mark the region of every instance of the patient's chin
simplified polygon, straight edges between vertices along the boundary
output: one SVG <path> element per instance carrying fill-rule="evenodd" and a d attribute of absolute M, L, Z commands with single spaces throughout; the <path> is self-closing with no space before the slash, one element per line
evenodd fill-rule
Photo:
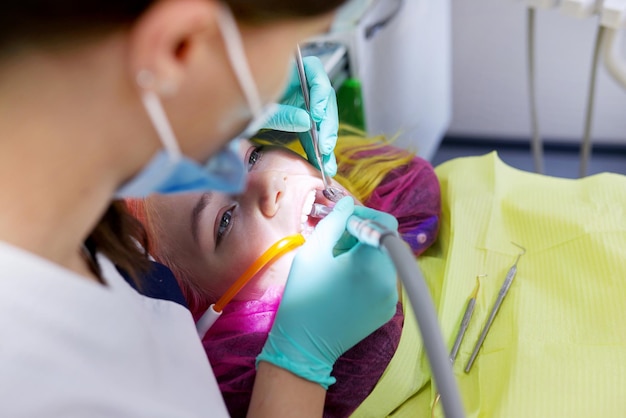
<path fill-rule="evenodd" d="M 252 279 L 239 293 L 235 298 L 237 300 L 257 300 L 261 298 L 269 288 L 284 287 L 286 283 L 293 259 L 295 255 L 296 249 L 275 260 L 271 264 L 267 265 L 258 273 Z"/>

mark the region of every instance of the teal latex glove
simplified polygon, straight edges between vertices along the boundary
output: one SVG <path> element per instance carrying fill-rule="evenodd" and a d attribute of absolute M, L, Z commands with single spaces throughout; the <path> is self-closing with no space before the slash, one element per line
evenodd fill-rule
<path fill-rule="evenodd" d="M 324 69 L 321 61 L 316 57 L 304 57 L 303 60 L 305 72 L 310 89 L 310 100 L 311 116 L 317 125 L 319 146 L 325 173 L 333 177 L 337 171 L 337 164 L 334 154 L 334 150 L 337 139 L 338 123 L 338 115 L 336 94 Z M 316 168 L 320 169 L 317 162 L 312 140 L 309 132 L 311 128 L 310 118 L 305 106 L 296 66 L 294 62 L 286 90 L 276 111 L 265 124 L 264 128 L 290 132 L 297 132 L 308 159 Z"/>
<path fill-rule="evenodd" d="M 340 255 L 333 255 L 333 248 L 344 236 L 346 223 L 349 216 L 354 213 L 363 218 L 372 219 L 395 231 L 398 224 L 394 217 L 385 213 L 362 207 L 355 207 L 351 197 L 345 197 L 337 203 L 332 212 L 320 222 L 313 233 L 299 250 L 294 259 L 282 299 L 273 325 L 261 354 L 257 358 L 257 362 L 266 361 L 308 380 L 318 383 L 326 388 L 336 380 L 330 376 L 333 365 L 338 357 L 392 318 L 395 312 L 398 299 L 395 268 L 391 260 L 383 251 L 357 242 L 350 248 L 344 247 Z"/>

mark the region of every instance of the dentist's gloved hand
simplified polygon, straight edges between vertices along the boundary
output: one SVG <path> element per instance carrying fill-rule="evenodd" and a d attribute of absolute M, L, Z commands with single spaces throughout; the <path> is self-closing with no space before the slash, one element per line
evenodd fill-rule
<path fill-rule="evenodd" d="M 265 345 L 256 362 L 266 361 L 306 379 L 321 384 L 325 389 L 336 381 L 330 376 L 333 366 L 338 357 L 393 317 L 398 299 L 395 268 L 388 256 L 380 250 L 358 242 L 337 256 L 333 256 L 333 247 L 344 235 L 347 219 L 352 213 L 375 220 L 392 230 L 397 230 L 397 221 L 393 216 L 370 209 L 355 207 L 351 197 L 345 197 L 337 203 L 332 212 L 320 222 L 311 236 L 299 250 L 294 259 L 279 309 Z"/>
<path fill-rule="evenodd" d="M 315 57 L 304 57 L 303 60 L 305 72 L 310 89 L 310 98 L 311 116 L 317 125 L 319 143 L 325 172 L 330 176 L 335 176 L 337 169 L 337 164 L 334 154 L 334 150 L 337 139 L 338 123 L 338 115 L 336 95 L 334 90 L 319 58 Z M 301 144 L 306 152 L 308 160 L 319 169 L 311 137 L 308 132 L 311 128 L 310 118 L 305 106 L 296 65 L 294 63 L 288 84 L 277 110 L 265 124 L 264 128 L 290 132 L 298 132 Z"/>

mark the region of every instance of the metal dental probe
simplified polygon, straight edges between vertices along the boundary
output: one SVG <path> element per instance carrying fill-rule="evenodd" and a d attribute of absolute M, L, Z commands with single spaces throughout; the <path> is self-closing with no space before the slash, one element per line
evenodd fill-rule
<path fill-rule="evenodd" d="M 296 63 L 306 109 L 310 115 L 311 127 L 310 133 L 312 138 L 316 159 L 321 172 L 322 178 L 324 185 L 323 195 L 331 201 L 336 202 L 344 197 L 344 193 L 339 189 L 329 185 L 329 183 L 323 168 L 321 155 L 319 147 L 319 140 L 317 134 L 317 125 L 311 115 L 309 90 L 300 47 L 297 45 L 296 56 Z"/>
<path fill-rule="evenodd" d="M 460 323 L 456 338 L 450 353 L 449 357 L 451 364 L 454 364 L 464 336 L 467 329 L 474 310 L 476 299 L 480 286 L 479 278 L 487 276 L 486 274 L 476 276 L 476 284 L 468 301 L 461 323 Z M 435 409 L 440 400 L 440 394 L 438 391 L 431 407 L 431 418 L 435 418 Z"/>
<path fill-rule="evenodd" d="M 470 370 L 482 345 L 500 307 L 512 283 L 517 271 L 517 264 L 521 256 L 526 252 L 525 248 L 517 244 L 513 243 L 512 244 L 520 248 L 523 252 L 519 254 L 515 262 L 509 270 L 501 287 L 497 298 L 493 306 L 487 321 L 474 348 L 471 356 L 465 368 L 465 373 L 469 373 Z"/>
<path fill-rule="evenodd" d="M 485 274 L 476 276 L 476 284 L 474 289 L 469 299 L 454 343 L 450 353 L 450 361 L 454 362 L 458 354 L 459 349 L 473 313 L 476 301 L 476 298 L 480 287 L 480 283 L 479 278 L 487 276 Z"/>

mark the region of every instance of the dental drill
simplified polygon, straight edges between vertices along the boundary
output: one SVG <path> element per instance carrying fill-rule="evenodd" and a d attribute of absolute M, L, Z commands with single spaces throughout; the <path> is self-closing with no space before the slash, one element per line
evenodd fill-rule
<path fill-rule="evenodd" d="M 416 317 L 437 388 L 441 396 L 440 401 L 446 417 L 451 418 L 460 418 L 465 416 L 459 391 L 453 373 L 446 346 L 442 336 L 432 300 L 425 280 L 408 246 L 395 232 L 388 229 L 379 223 L 368 219 L 363 219 L 355 215 L 351 215 L 348 220 L 346 230 L 363 243 L 386 251 L 391 258 L 401 279 Z M 318 218 L 324 218 L 333 210 L 325 205 L 314 203 L 310 216 Z"/>

